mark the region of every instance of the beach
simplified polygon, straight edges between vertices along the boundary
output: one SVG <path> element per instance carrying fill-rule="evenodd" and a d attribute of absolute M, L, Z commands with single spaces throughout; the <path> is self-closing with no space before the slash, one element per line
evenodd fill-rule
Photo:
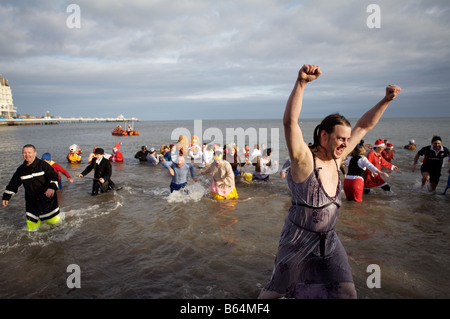
<path fill-rule="evenodd" d="M 202 142 L 208 142 L 222 133 L 222 146 L 233 132 L 256 132 L 259 139 L 272 149 L 281 167 L 288 157 L 281 119 L 177 121 L 142 121 L 134 123 L 134 128 L 140 132 L 139 136 L 111 136 L 116 123 L 77 123 L 50 125 L 0 127 L 0 185 L 4 189 L 18 166 L 22 163 L 22 146 L 29 143 L 36 145 L 38 157 L 47 152 L 76 179 L 71 185 L 62 175 L 63 190 L 57 191 L 63 223 L 55 227 L 43 226 L 39 232 L 29 233 L 26 229 L 23 187 L 12 198 L 8 206 L 0 208 L 0 298 L 133 298 L 166 299 L 254 299 L 270 278 L 282 226 L 290 205 L 290 193 L 286 181 L 276 173 L 268 181 L 239 182 L 235 185 L 240 199 L 223 201 L 213 200 L 209 193 L 209 177 L 200 175 L 200 169 L 195 165 L 198 182 L 188 179 L 189 195 L 171 194 L 169 188 L 171 177 L 161 165 L 151 166 L 138 162 L 133 155 L 144 145 L 158 149 L 161 145 L 176 143 L 181 131 L 201 136 Z M 449 164 L 446 158 L 437 192 L 429 192 L 420 185 L 420 169 L 410 171 L 415 153 L 402 147 L 414 138 L 419 149 L 429 144 L 434 134 L 441 135 L 443 146 L 450 147 L 449 118 L 382 118 L 378 126 L 365 137 L 366 143 L 373 144 L 377 138 L 387 139 L 394 145 L 395 155 L 393 163 L 400 168 L 386 179 L 391 186 L 391 193 L 376 189 L 365 195 L 361 203 L 346 201 L 344 196 L 336 231 L 348 255 L 358 296 L 362 299 L 435 299 L 450 298 L 450 274 L 446 271 L 450 261 L 448 246 L 450 242 L 450 192 L 441 196 L 447 182 Z M 87 156 L 96 145 L 110 153 L 117 142 L 122 142 L 120 149 L 124 156 L 124 163 L 113 163 L 112 180 L 123 189 L 95 196 L 90 196 L 93 173 L 82 179 L 75 177 L 88 165 Z M 78 265 L 81 273 L 81 288 L 68 288 L 68 265 Z M 71 144 L 77 144 L 83 151 L 82 163 L 70 165 L 65 158 Z M 370 288 L 366 281 L 371 274 L 369 265 L 379 265 L 381 277 L 381 288 Z M 312 141 L 312 132 L 320 119 L 307 119 L 300 122 L 306 142 Z"/>

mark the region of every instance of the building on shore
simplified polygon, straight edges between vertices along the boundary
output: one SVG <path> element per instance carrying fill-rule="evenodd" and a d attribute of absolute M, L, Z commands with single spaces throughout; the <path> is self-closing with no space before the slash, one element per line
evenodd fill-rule
<path fill-rule="evenodd" d="M 0 73 L 0 118 L 11 119 L 16 117 L 17 115 L 17 111 L 16 107 L 14 107 L 13 103 L 12 92 L 7 79 L 5 79 Z"/>

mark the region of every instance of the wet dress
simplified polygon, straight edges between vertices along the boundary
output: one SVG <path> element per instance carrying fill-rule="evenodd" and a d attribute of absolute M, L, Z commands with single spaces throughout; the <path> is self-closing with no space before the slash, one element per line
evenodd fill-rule
<path fill-rule="evenodd" d="M 319 171 L 314 158 L 314 169 L 310 176 L 302 183 L 294 183 L 289 168 L 287 177 L 287 181 L 292 195 L 292 205 L 289 210 L 282 231 L 271 280 L 264 288 L 282 294 L 289 298 L 319 298 L 340 297 L 340 282 L 353 283 L 351 271 L 346 253 L 334 229 L 336 224 L 341 203 L 341 184 L 338 166 L 335 167 L 338 171 L 339 181 L 334 197 L 330 197 L 325 191 L 319 178 Z"/>

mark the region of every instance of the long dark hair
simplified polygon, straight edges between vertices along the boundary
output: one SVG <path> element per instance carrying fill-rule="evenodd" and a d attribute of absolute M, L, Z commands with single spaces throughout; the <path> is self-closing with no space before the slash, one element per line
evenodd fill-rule
<path fill-rule="evenodd" d="M 313 143 L 310 147 L 310 148 L 314 148 L 319 146 L 320 144 L 320 135 L 323 130 L 330 134 L 333 132 L 336 125 L 342 125 L 346 126 L 351 127 L 351 125 L 349 121 L 343 116 L 337 113 L 336 113 L 329 115 L 323 119 L 321 123 L 318 125 L 316 127 L 313 134 Z"/>

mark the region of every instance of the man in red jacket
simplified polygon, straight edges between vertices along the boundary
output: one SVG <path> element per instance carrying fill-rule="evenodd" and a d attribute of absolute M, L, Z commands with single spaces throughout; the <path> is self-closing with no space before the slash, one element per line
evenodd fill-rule
<path fill-rule="evenodd" d="M 375 143 L 372 151 L 369 152 L 367 156 L 368 161 L 374 165 L 378 170 L 381 170 L 381 166 L 391 170 L 396 170 L 399 168 L 385 160 L 381 154 L 385 147 L 384 141 L 382 139 L 378 139 Z M 390 186 L 381 176 L 381 174 L 374 175 L 369 171 L 367 171 L 365 177 L 364 189 L 364 193 L 368 194 L 371 188 L 380 187 L 386 191 L 390 191 Z"/>

